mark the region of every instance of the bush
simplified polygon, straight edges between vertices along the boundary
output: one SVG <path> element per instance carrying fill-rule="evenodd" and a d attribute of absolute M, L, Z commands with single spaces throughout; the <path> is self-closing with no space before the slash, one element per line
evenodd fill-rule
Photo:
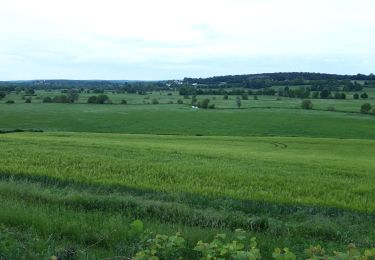
<path fill-rule="evenodd" d="M 367 103 L 366 103 L 362 105 L 360 109 L 360 112 L 365 114 L 369 113 L 369 112 L 372 108 L 371 104 Z"/>
<path fill-rule="evenodd" d="M 127 101 L 123 99 L 122 101 L 121 99 L 121 104 L 127 104 Z"/>
<path fill-rule="evenodd" d="M 353 95 L 353 99 L 359 99 L 359 95 L 360 94 L 356 93 Z"/>
<path fill-rule="evenodd" d="M 367 99 L 368 98 L 368 94 L 366 93 L 362 93 L 360 96 L 361 99 Z"/>
<path fill-rule="evenodd" d="M 370 114 L 375 115 L 375 106 L 373 107 L 372 108 L 369 112 Z"/>
<path fill-rule="evenodd" d="M 326 109 L 329 111 L 336 111 L 335 107 L 331 105 L 332 106 L 330 106 Z"/>
<path fill-rule="evenodd" d="M 208 107 L 208 109 L 215 109 L 215 104 L 210 104 Z"/>
<path fill-rule="evenodd" d="M 26 100 L 25 98 L 25 103 L 31 103 L 31 98 L 27 98 Z"/>
<path fill-rule="evenodd" d="M 223 97 L 224 100 L 228 100 L 229 97 L 226 93 Z"/>
<path fill-rule="evenodd" d="M 311 109 L 313 108 L 313 104 L 312 104 L 311 100 L 303 100 L 301 104 L 302 109 Z"/>
<path fill-rule="evenodd" d="M 254 100 L 258 100 L 258 96 L 256 95 L 254 95 L 253 98 Z"/>
<path fill-rule="evenodd" d="M 103 94 L 99 95 L 97 97 L 96 103 L 99 104 L 110 104 L 111 102 L 111 101 L 107 95 Z"/>
<path fill-rule="evenodd" d="M 92 104 L 96 104 L 97 102 L 97 97 L 95 96 L 90 96 L 88 99 L 87 103 Z"/>
<path fill-rule="evenodd" d="M 13 100 L 8 100 L 7 99 L 6 104 L 14 104 L 16 102 Z"/>
<path fill-rule="evenodd" d="M 178 101 L 177 99 L 177 104 L 183 104 L 183 100 L 179 99 Z"/>
<path fill-rule="evenodd" d="M 52 103 L 52 98 L 50 97 L 44 97 L 42 101 L 44 103 Z"/>
<path fill-rule="evenodd" d="M 70 101 L 66 95 L 57 95 L 59 96 L 55 96 L 52 101 L 52 102 L 57 103 L 70 103 Z"/>
<path fill-rule="evenodd" d="M 200 108 L 207 109 L 210 101 L 209 99 L 205 99 L 203 100 L 198 103 L 198 107 Z"/>
<path fill-rule="evenodd" d="M 248 93 L 243 93 L 241 97 L 242 97 L 242 100 L 248 100 L 249 98 L 248 97 Z"/>
<path fill-rule="evenodd" d="M 0 92 L 0 99 L 4 98 L 6 95 L 6 93 L 4 92 Z"/>
<path fill-rule="evenodd" d="M 158 104 L 159 104 L 159 103 L 158 99 L 154 98 L 152 100 L 152 104 L 155 104 L 153 105 Z"/>
<path fill-rule="evenodd" d="M 173 104 L 173 101 L 171 100 L 167 103 L 172 104 Z"/>

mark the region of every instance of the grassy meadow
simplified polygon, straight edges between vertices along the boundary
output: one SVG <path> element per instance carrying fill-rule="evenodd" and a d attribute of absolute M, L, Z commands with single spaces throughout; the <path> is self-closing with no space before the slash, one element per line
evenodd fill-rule
<path fill-rule="evenodd" d="M 65 104 L 41 103 L 42 97 L 56 95 L 60 92 L 37 92 L 30 104 L 24 102 L 21 95 L 13 93 L 0 102 L 0 130 L 31 129 L 44 131 L 0 134 L 0 259 L 50 259 L 54 255 L 67 260 L 66 252 L 74 251 L 77 259 L 110 259 L 119 255 L 128 260 L 139 249 L 132 239 L 129 224 L 136 219 L 143 220 L 146 230 L 161 234 L 173 234 L 180 230 L 189 245 L 195 245 L 198 240 L 208 241 L 218 233 L 224 233 L 231 237 L 235 229 L 241 228 L 256 238 L 264 259 L 270 259 L 274 247 L 288 247 L 296 253 L 299 259 L 303 259 L 304 249 L 312 245 L 323 245 L 328 251 L 343 250 L 351 242 L 361 249 L 375 247 L 375 162 L 373 158 L 375 149 L 375 116 L 358 113 L 361 104 L 368 102 L 375 105 L 375 92 L 368 89 L 369 100 L 313 100 L 314 110 L 300 109 L 301 99 L 259 96 L 257 100 L 243 100 L 240 110 L 236 108 L 235 96 L 225 101 L 222 96 L 208 97 L 217 108 L 208 110 L 190 108 L 190 99 L 185 99 L 174 92 L 157 92 L 147 95 L 107 93 L 114 104 L 101 105 L 85 103 L 91 94 L 81 94 L 78 104 Z M 188 259 L 197 259 L 197 252 L 191 251 L 185 253 Z M 149 104 L 153 98 L 159 99 L 159 104 Z M 15 100 L 15 104 L 5 104 L 7 99 Z M 126 105 L 119 104 L 124 99 L 128 101 Z M 180 98 L 185 104 L 176 104 Z"/>

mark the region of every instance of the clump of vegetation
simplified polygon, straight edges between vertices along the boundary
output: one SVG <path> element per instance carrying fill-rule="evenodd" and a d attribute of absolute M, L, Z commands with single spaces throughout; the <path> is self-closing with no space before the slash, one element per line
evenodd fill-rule
<path fill-rule="evenodd" d="M 100 94 L 102 95 L 94 96 L 89 97 L 87 103 L 92 104 L 110 104 L 112 103 L 108 96 L 104 94 Z"/>
<path fill-rule="evenodd" d="M 203 109 L 207 109 L 209 106 L 210 100 L 206 98 L 207 99 L 201 100 L 203 101 L 198 102 L 198 107 Z"/>
<path fill-rule="evenodd" d="M 121 104 L 127 104 L 127 100 L 123 99 L 121 100 Z"/>
<path fill-rule="evenodd" d="M 32 99 L 31 101 L 31 98 L 26 98 L 25 101 L 25 103 L 31 103 Z"/>
<path fill-rule="evenodd" d="M 360 96 L 361 99 L 367 99 L 368 98 L 368 94 L 366 93 L 362 93 Z"/>
<path fill-rule="evenodd" d="M 14 104 L 16 102 L 13 100 L 8 100 L 4 103 L 9 104 Z"/>
<path fill-rule="evenodd" d="M 153 98 L 152 100 L 152 104 L 155 104 L 153 105 L 159 104 L 159 100 L 157 98 Z"/>
<path fill-rule="evenodd" d="M 311 100 L 303 100 L 301 104 L 301 108 L 304 109 L 311 109 L 313 108 L 313 104 L 312 104 Z"/>
<path fill-rule="evenodd" d="M 365 114 L 369 113 L 369 112 L 372 108 L 371 104 L 369 103 L 365 103 L 361 105 L 360 112 Z"/>
<path fill-rule="evenodd" d="M 178 99 L 177 102 L 177 104 L 183 104 L 183 100 L 182 99 Z"/>
<path fill-rule="evenodd" d="M 236 102 L 237 108 L 240 108 L 241 106 L 241 100 L 240 96 L 237 96 L 236 98 Z"/>

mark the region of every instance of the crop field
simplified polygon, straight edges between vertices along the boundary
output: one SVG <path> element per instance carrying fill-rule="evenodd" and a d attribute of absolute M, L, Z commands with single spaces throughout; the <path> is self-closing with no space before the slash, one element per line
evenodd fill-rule
<path fill-rule="evenodd" d="M 258 100 L 243 100 L 241 108 L 236 108 L 235 96 L 223 101 L 222 96 L 208 97 L 216 105 L 215 109 L 192 109 L 190 103 L 176 92 L 157 92 L 147 95 L 108 93 L 114 104 L 86 104 L 89 93 L 82 94 L 77 104 L 42 103 L 42 96 L 57 96 L 60 92 L 37 92 L 30 104 L 24 102 L 21 95 L 12 93 L 5 98 L 15 100 L 14 104 L 0 103 L 0 259 L 49 259 L 55 255 L 60 259 L 69 259 L 66 252 L 74 251 L 74 258 L 83 259 L 128 259 L 139 250 L 132 233 L 131 222 L 141 219 L 147 232 L 171 235 L 181 231 L 191 249 L 199 240 L 210 241 L 220 232 L 232 237 L 236 228 L 240 228 L 256 238 L 264 259 L 271 259 L 272 250 L 277 247 L 289 247 L 301 260 L 305 249 L 313 245 L 322 245 L 328 252 L 343 250 L 351 243 L 362 249 L 375 247 L 375 115 L 358 113 L 360 105 L 366 102 L 374 105 L 374 92 L 368 90 L 369 100 L 313 100 L 314 110 L 300 109 L 301 99 L 260 96 Z M 197 259 L 197 252 L 189 251 L 184 255 L 190 259 Z M 159 98 L 159 104 L 147 104 L 154 98 Z M 126 106 L 119 103 L 124 99 L 128 100 Z M 185 104 L 176 104 L 180 98 Z M 327 110 L 332 105 L 336 110 Z"/>

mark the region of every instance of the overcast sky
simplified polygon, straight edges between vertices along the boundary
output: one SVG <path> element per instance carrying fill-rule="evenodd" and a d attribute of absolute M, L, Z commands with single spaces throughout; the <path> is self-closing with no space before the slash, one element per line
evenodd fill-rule
<path fill-rule="evenodd" d="M 177 79 L 185 77 L 202 77 L 215 75 L 289 71 L 302 71 L 350 74 L 375 72 L 375 0 L 131 0 L 0 0 L 0 80 L 35 79 L 138 79 L 142 80 L 161 79 Z"/>

